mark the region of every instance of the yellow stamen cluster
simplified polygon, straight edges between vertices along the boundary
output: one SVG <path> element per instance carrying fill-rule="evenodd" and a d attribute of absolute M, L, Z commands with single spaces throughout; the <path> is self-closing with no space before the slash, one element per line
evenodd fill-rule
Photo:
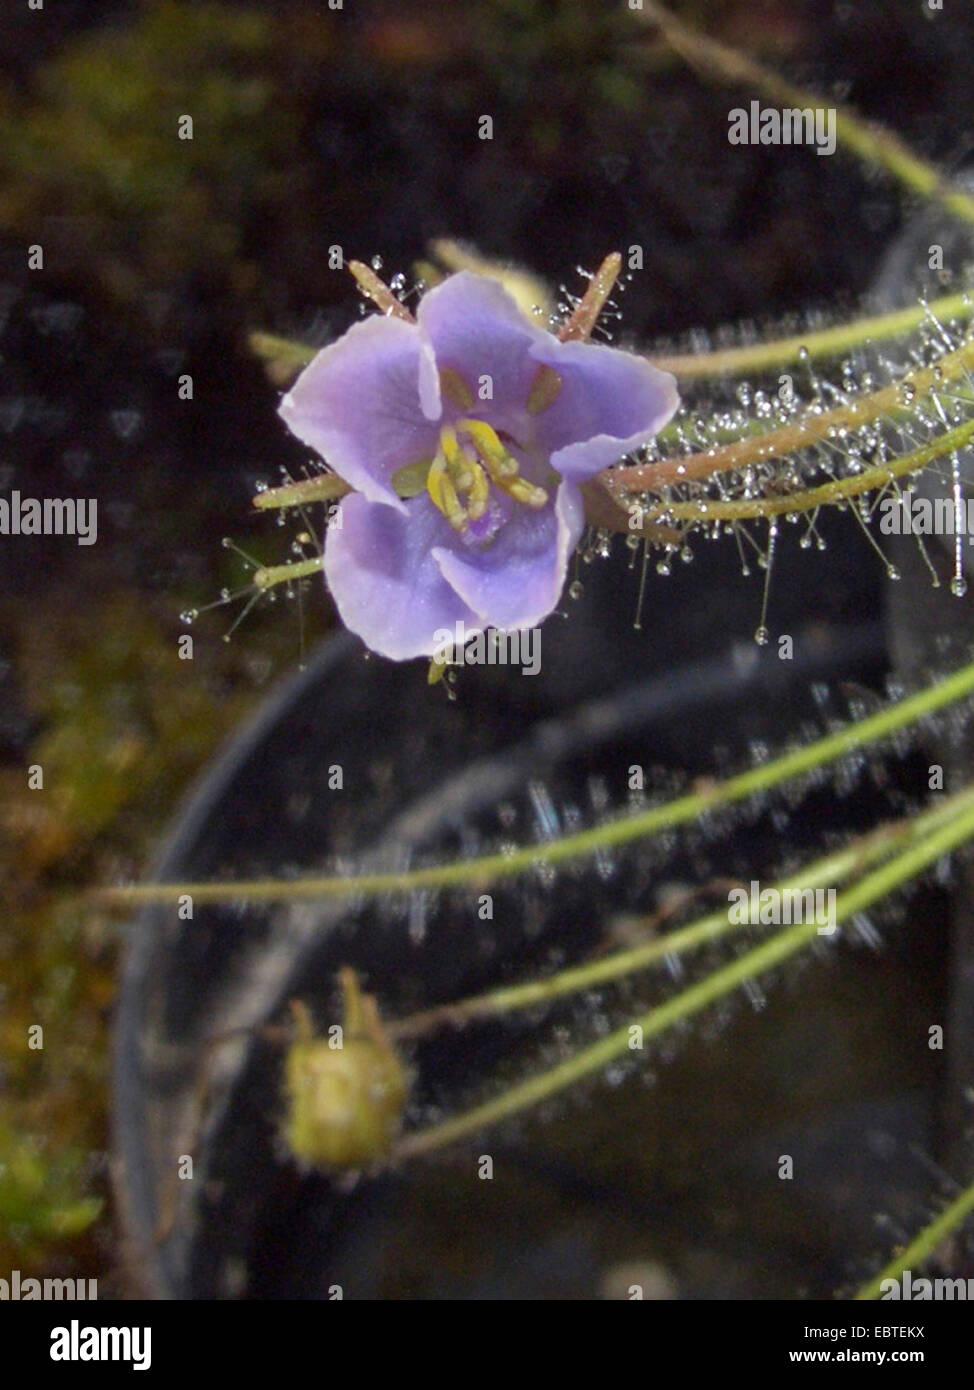
<path fill-rule="evenodd" d="M 494 429 L 483 421 L 466 419 L 441 429 L 438 451 L 429 469 L 426 485 L 430 498 L 454 529 L 461 532 L 486 513 L 491 483 L 518 502 L 535 509 L 543 507 L 548 499 L 548 492 L 521 477 L 518 461 L 503 444 Z M 461 435 L 469 447 L 460 443 Z"/>

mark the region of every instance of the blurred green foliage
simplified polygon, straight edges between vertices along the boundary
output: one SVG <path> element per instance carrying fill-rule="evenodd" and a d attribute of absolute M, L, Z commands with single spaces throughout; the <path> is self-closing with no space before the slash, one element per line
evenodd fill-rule
<path fill-rule="evenodd" d="M 51 1156 L 44 1150 L 50 1146 L 35 1135 L 16 1134 L 0 1116 L 0 1225 L 6 1233 L 9 1246 L 9 1268 L 31 1267 L 44 1257 L 45 1242 L 67 1240 L 84 1232 L 98 1216 L 103 1204 L 99 1198 L 77 1195 L 86 1183 L 84 1155 L 76 1148 L 63 1149 Z"/>
<path fill-rule="evenodd" d="M 70 592 L 42 594 L 31 607 L 29 630 L 15 604 L 0 605 L 0 627 L 20 631 L 16 656 L 22 694 L 36 732 L 21 764 L 0 769 L 0 878 L 7 910 L 0 924 L 0 967 L 4 988 L 0 1028 L 5 1083 L 0 1105 L 0 1269 L 18 1268 L 30 1276 L 104 1268 L 104 1256 L 86 1243 L 85 1233 L 103 1208 L 107 1187 L 108 1026 L 116 987 L 117 924 L 84 897 L 84 886 L 137 875 L 161 824 L 169 818 L 190 778 L 254 703 L 254 648 L 269 666 L 268 653 L 287 658 L 296 633 L 270 615 L 257 620 L 240 646 L 211 641 L 218 623 L 193 629 L 203 649 L 200 661 L 180 660 L 176 642 L 181 629 L 169 599 L 112 591 L 90 596 L 86 621 L 78 623 Z M 43 767 L 44 788 L 29 790 L 24 764 Z M 29 1028 L 43 1027 L 43 1049 L 29 1048 Z"/>
<path fill-rule="evenodd" d="M 28 98 L 0 90 L 0 227 L 33 241 L 52 243 L 56 255 L 48 270 L 82 269 L 123 299 L 132 299 L 152 287 L 177 288 L 180 278 L 207 268 L 219 279 L 247 287 L 254 279 L 243 249 L 247 224 L 296 192 L 293 153 L 298 134 L 297 119 L 274 64 L 274 45 L 281 42 L 280 27 L 271 16 L 243 7 L 166 0 L 145 8 L 132 26 L 107 26 L 88 32 L 35 71 Z M 193 116 L 193 139 L 179 138 L 179 119 Z M 327 26 L 320 31 L 320 46 L 327 48 Z"/>

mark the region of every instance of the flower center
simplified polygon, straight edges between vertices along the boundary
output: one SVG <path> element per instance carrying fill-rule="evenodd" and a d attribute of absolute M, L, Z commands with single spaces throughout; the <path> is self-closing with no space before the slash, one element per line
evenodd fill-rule
<path fill-rule="evenodd" d="M 446 425 L 440 430 L 439 447 L 426 476 L 426 489 L 431 499 L 455 530 L 462 532 L 487 513 L 491 484 L 517 502 L 535 509 L 543 507 L 548 499 L 548 491 L 529 482 L 520 475 L 520 465 L 488 423 L 473 419 L 461 419 L 454 425 Z"/>

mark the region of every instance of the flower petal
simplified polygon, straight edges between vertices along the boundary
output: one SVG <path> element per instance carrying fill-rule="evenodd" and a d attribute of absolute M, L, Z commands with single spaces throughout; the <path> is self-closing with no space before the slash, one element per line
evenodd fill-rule
<path fill-rule="evenodd" d="M 584 511 L 580 490 L 572 483 L 561 483 L 554 503 L 538 511 L 518 505 L 492 545 L 481 551 L 438 546 L 431 552 L 443 575 L 464 602 L 478 615 L 481 625 L 509 630 L 534 626 L 550 614 L 562 593 L 568 562 L 584 527 Z"/>
<path fill-rule="evenodd" d="M 483 626 L 443 576 L 431 552 L 435 548 L 449 543 L 455 534 L 425 496 L 416 497 L 396 508 L 369 501 L 357 493 L 343 498 L 338 515 L 328 528 L 324 559 L 324 573 L 344 625 L 361 637 L 371 650 L 397 661 L 435 652 L 434 634 L 443 629 L 453 630 L 459 621 L 475 636 Z"/>
<path fill-rule="evenodd" d="M 417 322 L 422 336 L 432 346 L 437 370 L 448 368 L 458 372 L 475 397 L 471 411 L 443 409 L 452 416 L 461 412 L 486 417 L 496 428 L 518 431 L 523 423 L 532 370 L 529 352 L 534 343 L 550 336 L 544 329 L 529 322 L 507 291 L 492 279 L 461 270 L 424 295 L 417 310 Z M 481 401 L 479 392 L 482 377 L 490 378 L 491 398 Z"/>
<path fill-rule="evenodd" d="M 571 341 L 563 343 L 548 335 L 531 348 L 531 358 L 552 367 L 562 379 L 562 388 L 556 399 L 535 417 L 533 448 L 549 455 L 551 466 L 563 477 L 581 483 L 650 440 L 674 414 L 680 401 L 674 376 L 653 366 L 645 358 L 602 345 Z"/>
<path fill-rule="evenodd" d="M 423 458 L 433 458 L 437 445 L 437 427 L 425 418 L 419 398 L 420 363 L 430 352 L 415 326 L 399 319 L 375 316 L 356 324 L 338 340 L 318 353 L 282 400 L 278 411 L 293 433 L 323 457 L 350 486 L 373 502 L 386 502 L 400 510 L 402 505 L 389 481 L 395 470 Z"/>

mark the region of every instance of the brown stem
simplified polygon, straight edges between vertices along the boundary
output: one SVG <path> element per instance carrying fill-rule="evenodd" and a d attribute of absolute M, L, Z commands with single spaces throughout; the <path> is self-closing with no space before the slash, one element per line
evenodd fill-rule
<path fill-rule="evenodd" d="M 708 523 L 811 512 L 823 506 L 845 501 L 885 487 L 896 478 L 919 471 L 938 459 L 968 446 L 974 433 L 974 420 L 969 420 L 926 442 L 909 453 L 875 468 L 830 481 L 817 487 L 782 496 L 733 501 L 698 501 L 661 503 L 647 511 L 647 521 L 651 522 L 658 517 L 671 521 L 704 521 Z"/>
<path fill-rule="evenodd" d="M 362 291 L 385 315 L 399 318 L 409 323 L 415 322 L 413 315 L 401 302 L 370 267 L 359 261 L 355 260 L 348 262 L 348 268 Z"/>
<path fill-rule="evenodd" d="M 852 402 L 818 414 L 806 413 L 794 422 L 778 429 L 703 451 L 655 462 L 605 470 L 598 478 L 615 492 L 657 491 L 661 486 L 706 478 L 751 464 L 756 464 L 783 457 L 829 437 L 838 429 L 854 429 L 900 410 L 936 385 L 962 376 L 974 363 L 974 342 L 970 342 L 943 357 L 933 366 L 906 373 L 902 379 Z"/>
<path fill-rule="evenodd" d="M 557 335 L 560 341 L 578 340 L 585 341 L 590 336 L 600 313 L 616 282 L 622 265 L 621 254 L 615 252 L 608 255 L 592 278 L 583 297 Z"/>

